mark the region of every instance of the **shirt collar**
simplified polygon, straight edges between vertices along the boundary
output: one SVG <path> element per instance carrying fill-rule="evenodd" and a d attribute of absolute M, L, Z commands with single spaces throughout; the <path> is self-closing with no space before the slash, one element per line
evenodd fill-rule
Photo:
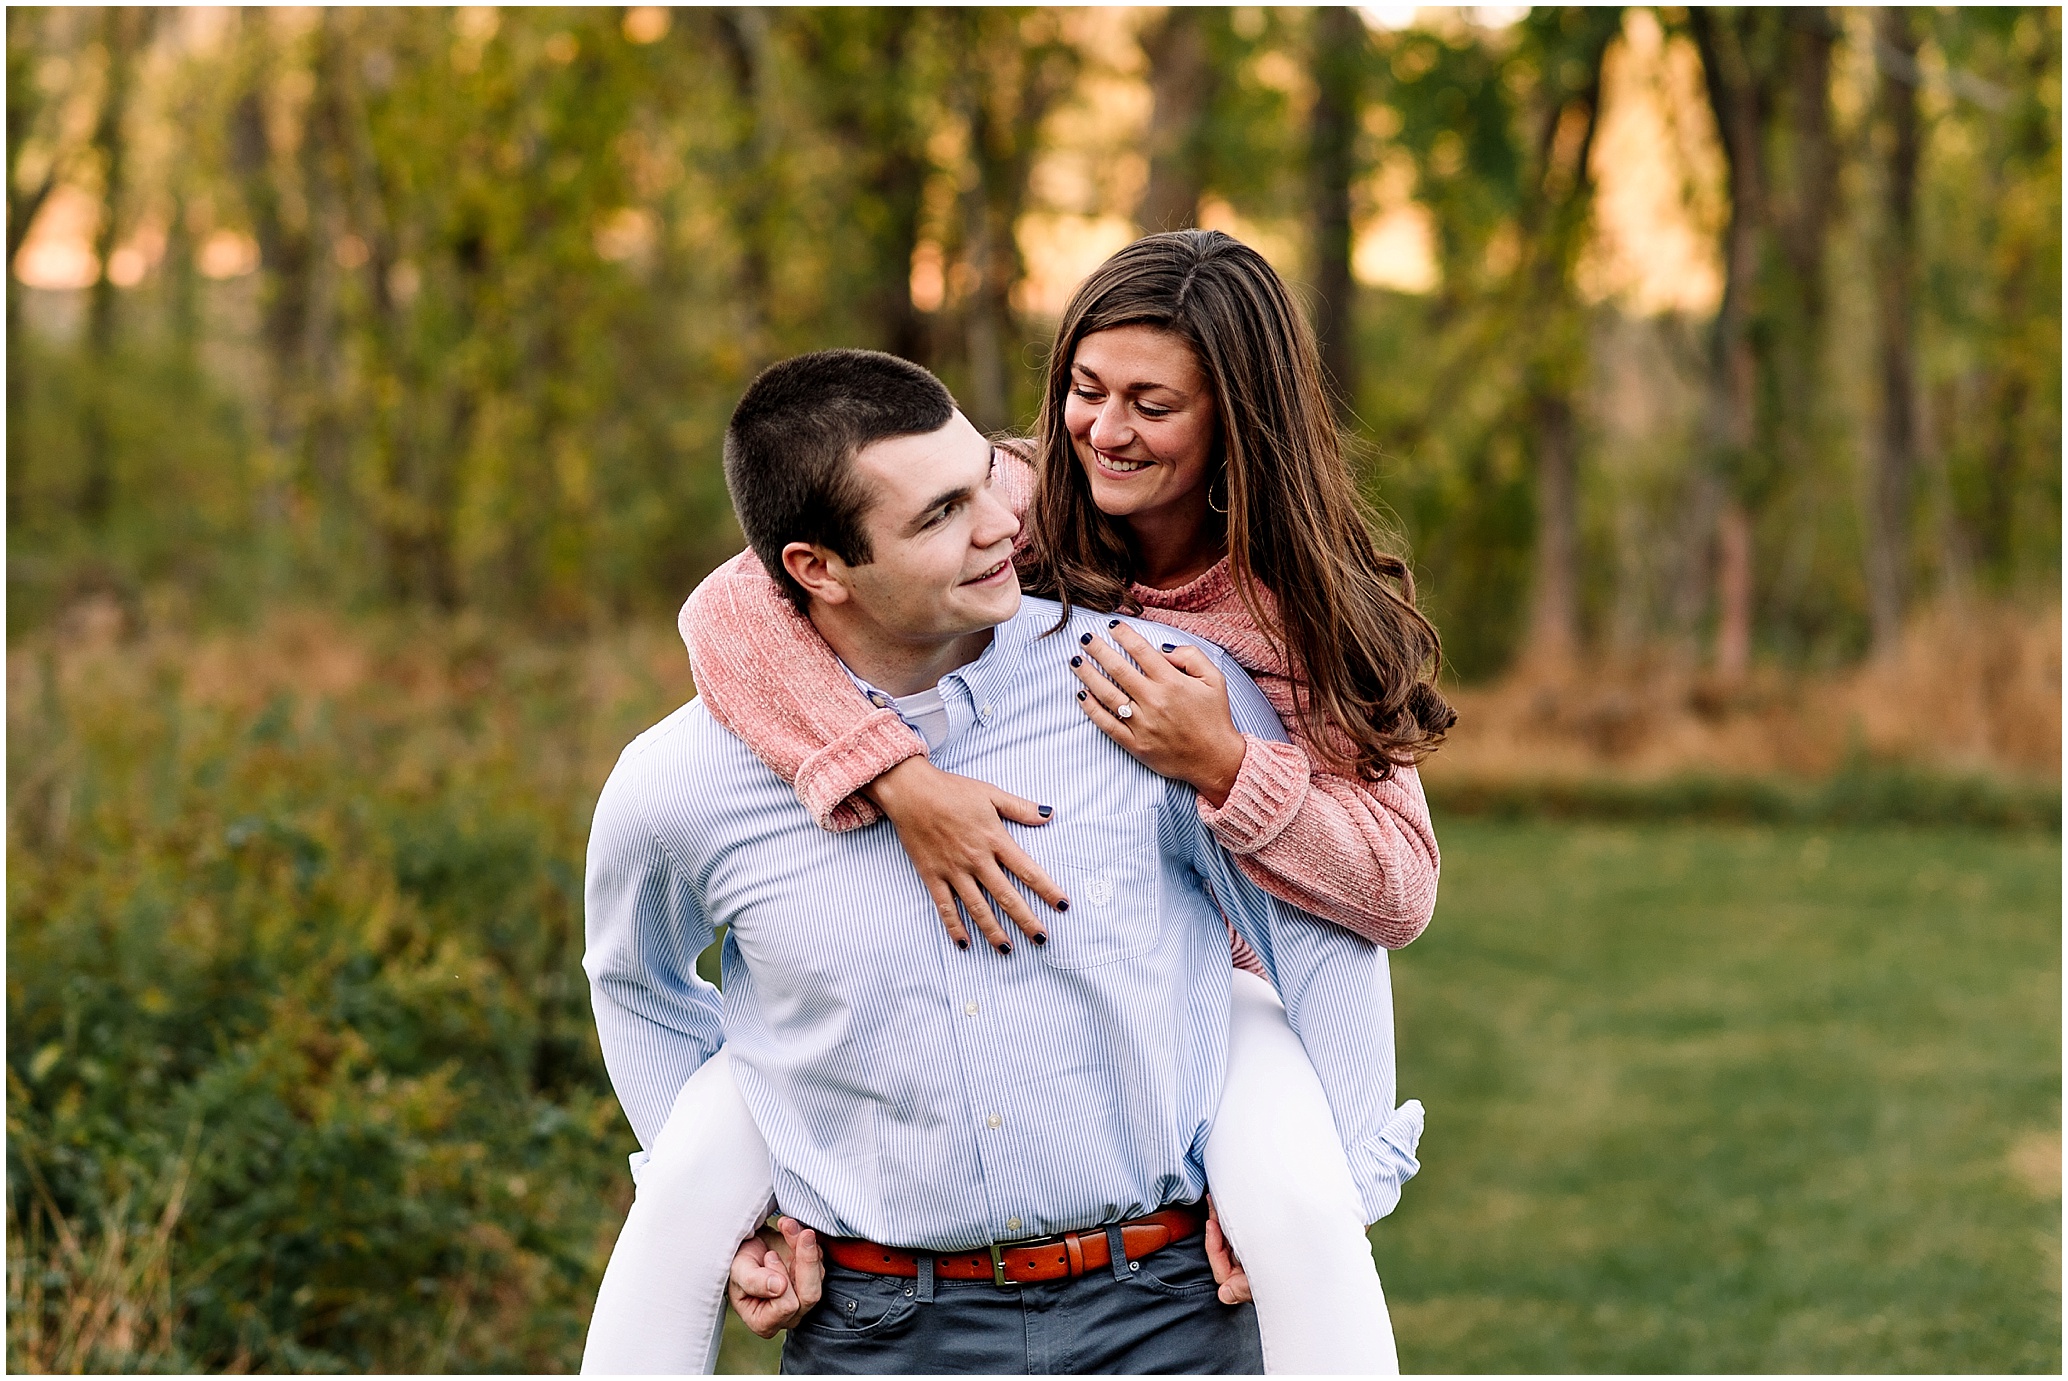
<path fill-rule="evenodd" d="M 1027 647 L 1053 626 L 1061 608 L 1051 601 L 1023 597 L 1014 616 L 994 627 L 994 637 L 977 659 L 943 675 L 937 684 L 949 713 L 949 731 L 944 743 L 951 741 L 974 721 L 979 689 L 1017 666 Z M 864 679 L 843 661 L 839 664 L 863 696 L 875 707 L 895 709 L 895 697 Z"/>

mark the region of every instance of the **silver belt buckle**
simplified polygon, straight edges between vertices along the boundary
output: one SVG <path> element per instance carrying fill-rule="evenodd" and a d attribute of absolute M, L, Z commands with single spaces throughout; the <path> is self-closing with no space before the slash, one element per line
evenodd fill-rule
<path fill-rule="evenodd" d="M 1010 1284 L 1005 1274 L 1001 1245 L 994 1241 L 989 1246 L 989 1253 L 992 1261 L 995 1287 L 1003 1288 Z"/>

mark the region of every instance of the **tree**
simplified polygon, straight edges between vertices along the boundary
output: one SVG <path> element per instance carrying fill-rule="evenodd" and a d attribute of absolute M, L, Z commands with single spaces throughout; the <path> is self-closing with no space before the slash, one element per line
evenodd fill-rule
<path fill-rule="evenodd" d="M 1875 290 L 1881 416 L 1871 457 L 1867 531 L 1869 608 L 1876 654 L 1890 656 L 1899 641 L 1908 591 L 1908 551 L 1914 479 L 1917 464 L 1916 383 L 1913 343 L 1917 257 L 1916 192 L 1920 146 L 1918 32 L 1906 10 L 1882 7 L 1874 16 L 1879 81 L 1876 96 L 1878 123 L 1882 126 L 1881 225 L 1876 247 Z"/>
<path fill-rule="evenodd" d="M 95 381 L 83 417 L 84 469 L 79 497 L 80 514 L 90 527 L 104 526 L 114 502 L 114 445 L 111 433 L 116 332 L 116 289 L 108 267 L 125 225 L 129 190 L 129 138 L 127 129 L 137 56 L 149 37 L 155 11 L 111 6 L 101 16 L 101 42 L 105 64 L 103 91 L 91 140 L 100 180 L 100 211 L 92 245 L 98 272 L 89 291 L 87 343 Z"/>
<path fill-rule="evenodd" d="M 1317 332 L 1324 370 L 1331 384 L 1338 415 L 1348 419 L 1357 390 L 1352 217 L 1352 185 L 1358 170 L 1356 157 L 1366 65 L 1367 33 L 1357 10 L 1333 5 L 1317 10 L 1313 17 L 1311 67 L 1316 92 L 1309 120 L 1308 174 L 1310 258 Z"/>
<path fill-rule="evenodd" d="M 1136 224 L 1147 233 L 1195 226 L 1199 204 L 1207 186 L 1208 162 L 1205 127 L 1213 106 L 1219 73 L 1213 59 L 1206 12 L 1193 6 L 1173 5 L 1143 32 L 1140 42 L 1149 63 L 1152 101 L 1148 140 L 1149 178 L 1146 192 L 1135 214 Z"/>
<path fill-rule="evenodd" d="M 1530 147 L 1520 221 L 1524 265 L 1519 284 L 1526 304 L 1522 317 L 1540 324 L 1525 370 L 1523 411 L 1533 435 L 1536 502 L 1536 549 L 1527 656 L 1546 669 L 1563 669 L 1578 655 L 1580 638 L 1578 389 L 1584 376 L 1587 319 L 1574 300 L 1572 275 L 1591 225 L 1591 155 L 1600 117 L 1602 71 L 1606 50 L 1622 24 L 1618 9 L 1563 10 L 1527 21 L 1525 47 L 1535 51 L 1538 75 L 1530 111 Z"/>

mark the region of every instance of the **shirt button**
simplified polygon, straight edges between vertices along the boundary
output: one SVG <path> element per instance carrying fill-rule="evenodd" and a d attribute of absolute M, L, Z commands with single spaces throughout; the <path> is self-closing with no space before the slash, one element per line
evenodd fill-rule
<path fill-rule="evenodd" d="M 989 702 L 980 707 L 980 716 L 987 719 L 993 716 L 993 707 Z"/>
<path fill-rule="evenodd" d="M 978 1014 L 980 1010 L 979 1004 L 973 1000 L 965 1004 L 965 1012 L 967 1015 L 974 1016 Z"/>
<path fill-rule="evenodd" d="M 1002 1119 L 1000 1115 L 996 1113 L 987 1115 L 986 1124 L 989 1128 L 996 1129 L 1002 1127 Z"/>
<path fill-rule="evenodd" d="M 1019 1218 L 1014 1217 L 1007 1220 L 1006 1225 L 1006 1229 L 1010 1232 L 1016 1232 L 1021 1229 L 1022 1223 Z"/>

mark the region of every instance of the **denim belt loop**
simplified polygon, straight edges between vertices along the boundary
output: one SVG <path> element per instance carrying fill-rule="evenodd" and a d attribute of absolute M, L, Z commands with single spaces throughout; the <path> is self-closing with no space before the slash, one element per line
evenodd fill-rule
<path fill-rule="evenodd" d="M 917 1298 L 920 1303 L 932 1303 L 935 1299 L 935 1260 L 931 1254 L 922 1254 L 917 1257 Z"/>
<path fill-rule="evenodd" d="M 1111 1270 L 1114 1278 L 1118 1281 L 1127 1281 L 1130 1277 L 1130 1264 L 1127 1260 L 1124 1243 L 1122 1229 L 1118 1224 L 1106 1226 L 1104 1231 L 1108 1242 Z"/>

